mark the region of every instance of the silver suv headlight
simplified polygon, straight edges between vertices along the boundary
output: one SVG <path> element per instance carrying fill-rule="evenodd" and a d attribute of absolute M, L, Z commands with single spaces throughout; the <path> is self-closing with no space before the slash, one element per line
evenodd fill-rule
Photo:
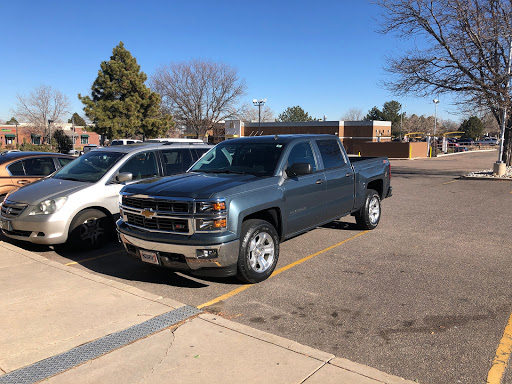
<path fill-rule="evenodd" d="M 63 206 L 67 199 L 67 197 L 60 197 L 55 199 L 49 199 L 41 202 L 35 206 L 29 214 L 30 215 L 52 214 L 58 211 Z"/>

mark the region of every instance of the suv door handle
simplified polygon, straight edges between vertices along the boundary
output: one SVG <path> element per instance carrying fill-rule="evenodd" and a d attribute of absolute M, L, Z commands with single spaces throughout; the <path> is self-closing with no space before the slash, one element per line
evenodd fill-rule
<path fill-rule="evenodd" d="M 27 184 L 31 182 L 30 180 L 20 180 L 16 183 L 23 185 Z"/>
<path fill-rule="evenodd" d="M 316 184 L 322 184 L 323 182 L 323 180 L 322 179 L 318 179 L 316 182 Z"/>
<path fill-rule="evenodd" d="M 351 174 L 350 172 L 346 174 L 345 177 L 351 177 L 352 176 L 352 172 Z"/>

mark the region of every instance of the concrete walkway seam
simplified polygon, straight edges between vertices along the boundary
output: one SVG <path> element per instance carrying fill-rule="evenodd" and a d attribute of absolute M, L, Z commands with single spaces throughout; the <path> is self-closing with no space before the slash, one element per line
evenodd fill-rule
<path fill-rule="evenodd" d="M 0 384 L 30 384 L 38 382 L 61 373 L 86 362 L 97 358 L 174 325 L 199 314 L 201 311 L 194 307 L 188 306 L 184 306 L 174 310 L 155 317 L 146 321 L 123 330 L 82 345 L 63 353 L 43 360 L 0 376 Z"/>

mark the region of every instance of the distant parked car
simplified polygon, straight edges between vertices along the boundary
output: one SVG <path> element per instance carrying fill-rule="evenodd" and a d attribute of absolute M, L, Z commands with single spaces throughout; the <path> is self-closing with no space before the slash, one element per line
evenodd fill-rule
<path fill-rule="evenodd" d="M 84 145 L 82 152 L 82 154 L 85 154 L 91 151 L 92 150 L 96 149 L 101 148 L 101 147 L 95 144 L 90 144 L 88 145 Z"/>
<path fill-rule="evenodd" d="M 462 138 L 458 140 L 459 145 L 460 144 L 467 145 L 475 145 L 475 141 L 473 139 L 469 138 Z"/>
<path fill-rule="evenodd" d="M 20 187 L 47 176 L 74 160 L 75 158 L 71 156 L 57 153 L 39 152 L 6 151 L 0 154 L 0 202 L 2 202 L 7 194 Z"/>
<path fill-rule="evenodd" d="M 139 143 L 143 142 L 141 140 L 131 139 L 116 139 L 112 141 L 110 145 L 112 146 L 121 145 L 125 145 Z"/>
<path fill-rule="evenodd" d="M 72 150 L 74 149 L 68 151 L 69 156 L 70 155 L 78 155 L 81 153 L 77 150 Z"/>
<path fill-rule="evenodd" d="M 490 146 L 496 145 L 498 141 L 496 138 L 490 137 L 485 137 L 478 141 L 477 140 L 476 144 L 485 145 L 492 145 Z"/>
<path fill-rule="evenodd" d="M 146 143 L 204 143 L 203 140 L 199 139 L 178 138 L 177 138 L 158 138 L 154 139 L 149 139 L 144 142 Z"/>

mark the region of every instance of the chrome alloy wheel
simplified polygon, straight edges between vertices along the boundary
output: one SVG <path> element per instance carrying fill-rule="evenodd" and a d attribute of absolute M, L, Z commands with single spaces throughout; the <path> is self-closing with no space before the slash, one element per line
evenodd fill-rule
<path fill-rule="evenodd" d="M 252 270 L 259 273 L 265 272 L 268 269 L 273 265 L 275 253 L 275 246 L 274 241 L 271 235 L 265 232 L 260 232 L 254 236 L 250 243 L 249 248 L 249 263 Z"/>
<path fill-rule="evenodd" d="M 380 203 L 378 197 L 374 196 L 373 196 L 368 205 L 369 215 L 369 219 L 372 225 L 376 224 L 378 222 L 380 215 Z"/>

